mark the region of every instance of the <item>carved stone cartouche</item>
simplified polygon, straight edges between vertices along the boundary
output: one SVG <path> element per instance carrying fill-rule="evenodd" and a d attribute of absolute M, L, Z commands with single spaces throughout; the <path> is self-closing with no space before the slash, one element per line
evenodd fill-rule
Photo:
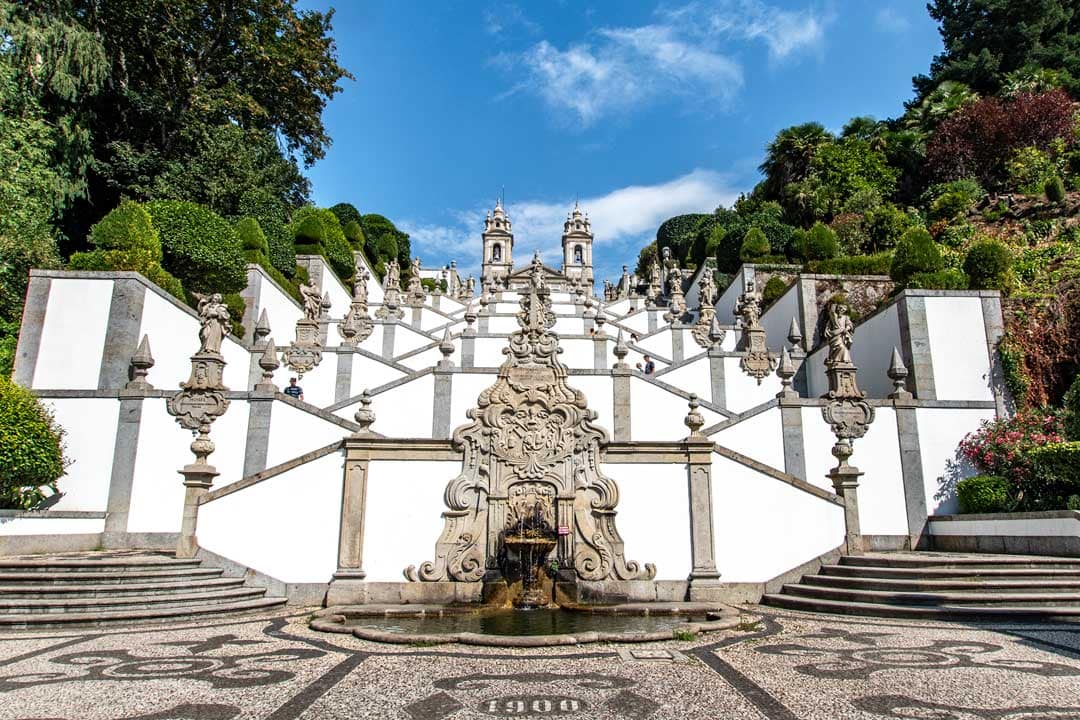
<path fill-rule="evenodd" d="M 557 319 L 551 309 L 550 292 L 542 280 L 542 267 L 536 267 L 528 294 L 523 294 L 517 319 L 521 328 L 512 335 L 496 383 L 479 394 L 477 406 L 467 412 L 471 422 L 454 430 L 453 443 L 465 453 L 461 473 L 447 484 L 444 494 L 444 528 L 437 541 L 434 560 L 404 569 L 408 580 L 473 582 L 504 577 L 498 563 L 500 539 L 514 510 L 510 499 L 527 495 L 552 498 L 553 524 L 567 531 L 559 534 L 556 550 L 561 575 L 587 581 L 649 579 L 655 577 L 655 566 L 627 561 L 615 523 L 618 489 L 614 481 L 603 474 L 599 465 L 600 448 L 608 442 L 606 432 L 594 424 L 596 413 L 588 408 L 584 394 L 568 386 L 566 368 L 559 360 L 559 338 L 549 331 Z"/>

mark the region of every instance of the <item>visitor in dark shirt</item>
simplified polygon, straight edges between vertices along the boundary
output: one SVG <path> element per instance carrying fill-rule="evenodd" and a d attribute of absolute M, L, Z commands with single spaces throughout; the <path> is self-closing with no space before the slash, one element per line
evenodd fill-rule
<path fill-rule="evenodd" d="M 644 374 L 649 375 L 653 374 L 655 370 L 655 364 L 649 355 L 644 355 L 644 367 L 641 363 L 637 363 L 637 369 L 641 370 Z"/>
<path fill-rule="evenodd" d="M 300 401 L 304 401 L 304 396 L 302 388 L 297 385 L 297 378 L 294 377 L 289 380 L 289 386 L 284 389 L 284 393 Z"/>

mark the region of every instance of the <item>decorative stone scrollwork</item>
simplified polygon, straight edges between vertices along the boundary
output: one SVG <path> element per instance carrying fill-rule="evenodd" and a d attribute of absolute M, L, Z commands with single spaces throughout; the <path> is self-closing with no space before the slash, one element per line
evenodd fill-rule
<path fill-rule="evenodd" d="M 373 330 L 374 324 L 368 313 L 368 296 L 367 283 L 371 275 L 364 269 L 358 266 L 356 274 L 353 296 L 349 309 L 342 321 L 337 327 L 345 345 L 354 347 L 370 336 Z"/>
<path fill-rule="evenodd" d="M 762 296 L 755 288 L 752 280 L 747 282 L 744 293 L 736 300 L 735 313 L 740 316 L 742 327 L 742 335 L 739 348 L 744 354 L 740 361 L 740 368 L 747 374 L 755 378 L 759 384 L 776 369 L 778 359 L 770 355 L 767 349 L 766 331 L 760 323 Z"/>
<path fill-rule="evenodd" d="M 856 379 L 857 369 L 852 361 L 851 349 L 853 338 L 854 326 L 848 314 L 847 304 L 841 295 L 830 300 L 826 308 L 827 320 L 822 336 L 828 344 L 828 355 L 825 361 L 826 374 L 829 382 L 829 390 L 824 397 L 830 401 L 821 409 L 824 419 L 832 428 L 837 441 L 831 452 L 840 463 L 829 473 L 836 483 L 841 478 L 856 478 L 859 474 L 857 469 L 848 465 L 848 459 L 853 454 L 852 441 L 865 435 L 875 416 L 874 408 L 865 400 L 865 393 L 859 390 Z"/>
<path fill-rule="evenodd" d="M 444 494 L 444 529 L 436 542 L 435 559 L 405 569 L 405 576 L 412 581 L 473 581 L 501 576 L 498 561 L 499 537 L 514 513 L 514 499 L 540 493 L 543 485 L 551 489 L 551 526 L 567 528 L 556 546 L 560 572 L 584 580 L 653 579 L 656 567 L 627 561 L 615 523 L 618 486 L 601 472 L 598 460 L 601 447 L 607 443 L 607 434 L 594 424 L 597 413 L 589 409 L 584 394 L 567 385 L 568 370 L 559 360 L 559 338 L 550 332 L 556 321 L 539 258 L 534 258 L 528 294 L 522 294 L 517 320 L 521 328 L 512 335 L 496 383 L 479 394 L 477 406 L 466 413 L 472 422 L 455 429 L 452 442 L 465 453 L 461 473 L 447 484 Z"/>
<path fill-rule="evenodd" d="M 180 384 L 181 390 L 167 400 L 167 410 L 182 427 L 191 431 L 208 432 L 210 424 L 227 410 L 230 401 L 223 394 L 229 390 L 222 382 L 225 361 L 220 352 L 222 339 L 229 333 L 230 316 L 227 308 L 221 301 L 221 294 L 199 296 L 198 310 L 201 324 L 199 333 L 200 349 L 191 359 L 191 371 L 188 381 Z"/>

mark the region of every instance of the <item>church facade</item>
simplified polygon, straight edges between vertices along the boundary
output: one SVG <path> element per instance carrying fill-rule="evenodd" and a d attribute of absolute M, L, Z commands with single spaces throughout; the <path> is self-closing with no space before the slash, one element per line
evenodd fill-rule
<path fill-rule="evenodd" d="M 482 261 L 481 276 L 482 286 L 490 292 L 506 289 L 523 289 L 528 287 L 531 271 L 530 258 L 523 258 L 524 262 L 515 267 L 513 255 L 514 237 L 512 230 L 512 222 L 499 199 L 493 210 L 487 214 L 482 235 Z M 573 210 L 567 215 L 561 240 L 563 262 L 559 270 L 544 265 L 545 282 L 554 290 L 567 291 L 581 287 L 586 294 L 592 296 L 594 290 L 593 245 L 594 237 L 588 217 L 576 202 Z"/>

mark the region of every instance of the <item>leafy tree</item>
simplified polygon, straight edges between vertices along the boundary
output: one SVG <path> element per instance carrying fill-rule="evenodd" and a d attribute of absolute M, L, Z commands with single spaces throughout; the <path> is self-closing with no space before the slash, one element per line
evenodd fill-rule
<path fill-rule="evenodd" d="M 927 7 L 932 18 L 939 22 L 944 51 L 933 59 L 929 75 L 915 76 L 913 83 L 919 101 L 943 80 L 964 82 L 980 93 L 997 93 L 1009 73 L 1029 67 L 1059 69 L 1071 79 L 1080 78 L 1080 12 L 1073 0 L 933 0 Z"/>
<path fill-rule="evenodd" d="M 744 262 L 753 262 L 769 254 L 770 248 L 768 239 L 762 231 L 756 227 L 752 227 L 746 233 L 742 242 L 740 253 L 740 259 Z"/>
<path fill-rule="evenodd" d="M 647 279 L 653 262 L 658 260 L 658 255 L 657 246 L 655 241 L 643 247 L 639 253 L 637 264 L 635 269 L 635 273 L 638 277 Z"/>
<path fill-rule="evenodd" d="M 817 222 L 809 230 L 799 234 L 795 242 L 795 250 L 799 257 L 805 261 L 822 260 L 836 257 L 839 252 L 839 244 L 836 234 L 825 224 Z"/>
<path fill-rule="evenodd" d="M 354 272 L 355 265 L 351 247 L 346 239 L 336 215 L 328 209 L 305 206 L 294 213 L 290 229 L 294 239 L 297 254 L 315 254 L 324 256 L 339 277 L 346 279 L 351 278 Z"/>
<path fill-rule="evenodd" d="M 355 220 L 351 220 L 343 227 L 343 232 L 350 245 L 356 250 L 364 250 L 365 239 L 362 228 L 359 222 Z"/>
<path fill-rule="evenodd" d="M 962 108 L 977 101 L 980 97 L 967 84 L 955 81 L 945 80 L 935 87 L 917 103 L 910 102 L 904 117 L 904 125 L 909 128 L 921 130 L 926 133 L 932 132 L 940 123 Z"/>
<path fill-rule="evenodd" d="M 163 249 L 164 268 L 179 278 L 188 291 L 202 292 L 236 293 L 243 289 L 247 282 L 246 265 L 241 242 L 231 223 L 204 206 L 189 202 L 162 200 L 149 203 L 145 206 L 159 235 Z"/>
<path fill-rule="evenodd" d="M 781 200 L 787 186 L 805 179 L 809 173 L 812 160 L 822 146 L 832 143 L 834 138 L 820 123 L 812 122 L 783 129 L 767 147 L 765 159 L 758 169 L 766 176 L 762 186 L 764 198 L 774 200 Z"/>
<path fill-rule="evenodd" d="M 935 273 L 943 269 L 944 263 L 940 250 L 928 231 L 921 227 L 913 227 L 904 233 L 897 245 L 890 269 L 890 276 L 899 283 L 905 286 L 914 275 L 921 273 Z"/>
<path fill-rule="evenodd" d="M 874 253 L 892 248 L 907 229 L 917 223 L 916 219 L 893 204 L 885 204 L 866 214 L 865 219 L 867 243 L 862 249 L 867 252 Z"/>
<path fill-rule="evenodd" d="M 344 228 L 351 222 L 361 223 L 362 217 L 356 207 L 349 203 L 340 203 L 329 208 L 337 218 L 341 226 Z"/>
<path fill-rule="evenodd" d="M 56 481 L 62 476 L 68 461 L 64 455 L 63 431 L 55 421 L 52 415 L 30 391 L 14 383 L 5 376 L 0 376 L 0 508 L 31 509 L 38 505 L 47 497 L 43 490 L 57 491 Z"/>
<path fill-rule="evenodd" d="M 1055 90 L 1046 93 L 1036 94 L 1021 93 L 1014 98 L 1004 101 L 995 97 L 985 98 L 964 108 L 946 120 L 936 129 L 927 146 L 927 163 L 930 174 L 942 181 L 973 177 L 987 187 L 998 186 L 1006 176 L 1006 163 L 1020 147 L 1030 146 L 1047 151 L 1055 141 L 1073 136 L 1074 112 L 1072 102 L 1063 91 Z"/>
<path fill-rule="evenodd" d="M 272 266 L 286 277 L 292 277 L 296 270 L 296 255 L 292 237 L 287 228 L 288 213 L 286 205 L 270 190 L 265 188 L 253 188 L 244 192 L 240 199 L 239 210 L 242 216 L 255 218 L 266 237 L 269 249 L 268 257 Z"/>
<path fill-rule="evenodd" d="M 815 210 L 819 218 L 828 219 L 839 212 L 854 197 L 860 194 L 870 194 L 879 199 L 890 197 L 895 190 L 898 173 L 894 168 L 890 167 L 882 150 L 875 150 L 869 142 L 855 138 L 849 138 L 838 142 L 821 146 L 811 162 L 809 179 L 819 196 L 826 199 L 822 207 Z"/>
<path fill-rule="evenodd" d="M 1002 290 L 1007 287 L 1011 273 L 1012 257 L 1008 248 L 1002 243 L 993 239 L 977 242 L 969 248 L 963 264 L 963 269 L 969 278 L 969 288 L 974 289 L 989 289 Z"/>
<path fill-rule="evenodd" d="M 362 226 L 367 256 L 377 264 L 379 261 L 386 262 L 396 257 L 403 270 L 403 278 L 411 263 L 411 251 L 409 235 L 397 229 L 392 222 L 383 216 L 375 214 L 362 215 Z"/>

